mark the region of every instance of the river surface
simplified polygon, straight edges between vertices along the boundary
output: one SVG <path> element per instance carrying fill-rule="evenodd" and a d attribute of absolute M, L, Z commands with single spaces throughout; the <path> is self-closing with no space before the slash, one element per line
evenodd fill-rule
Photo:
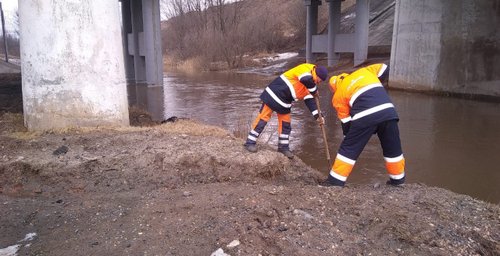
<path fill-rule="evenodd" d="M 485 102 L 396 91 L 389 91 L 400 117 L 399 128 L 406 164 L 407 182 L 424 184 L 443 188 L 496 204 L 500 203 L 500 103 Z M 259 94 L 275 76 L 209 72 L 200 74 L 167 73 L 164 78 L 164 87 L 150 87 L 142 85 L 129 86 L 129 102 L 148 110 L 156 120 L 163 120 L 172 116 L 192 118 L 206 123 L 223 127 L 240 136 L 246 137 L 250 125 L 256 116 L 260 106 Z M 292 130 L 290 145 L 293 152 L 307 164 L 327 175 L 331 167 L 326 158 L 325 148 L 320 129 L 302 101 L 293 103 L 292 112 Z M 353 184 L 366 183 L 370 184 L 383 183 L 388 179 L 380 145 L 377 136 L 373 136 L 358 160 L 347 182 Z M 327 136 L 331 158 L 334 159 L 342 137 L 340 124 L 331 105 L 331 95 L 325 83 L 320 88 L 321 108 L 325 115 Z M 259 139 L 258 143 L 277 147 L 277 119 L 274 114 L 272 119 Z"/>

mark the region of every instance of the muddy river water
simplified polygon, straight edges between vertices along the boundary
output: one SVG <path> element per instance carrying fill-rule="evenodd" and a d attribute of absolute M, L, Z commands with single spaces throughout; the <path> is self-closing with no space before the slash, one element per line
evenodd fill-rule
<path fill-rule="evenodd" d="M 500 103 L 485 102 L 396 91 L 390 90 L 390 95 L 400 117 L 399 125 L 403 149 L 406 160 L 407 181 L 411 183 L 421 183 L 447 189 L 493 203 L 500 203 Z M 251 74 L 232 74 L 210 72 L 195 75 L 191 74 L 168 73 L 164 76 L 164 87 L 129 86 L 129 99 L 131 104 L 135 104 L 147 110 L 158 120 L 163 120 L 172 116 L 192 118 L 214 125 L 220 126 L 245 137 L 251 123 L 255 117 L 260 106 L 259 94 L 274 77 Z M 290 142 L 292 151 L 306 163 L 327 175 L 331 167 L 327 161 L 321 131 L 303 102 L 294 102 L 292 109 L 292 132 Z M 361 183 L 383 183 L 387 180 L 381 148 L 377 137 L 373 136 L 358 160 L 347 182 L 352 184 Z M 320 91 L 322 109 L 325 114 L 327 135 L 331 157 L 334 159 L 342 137 L 341 127 L 330 102 L 331 94 L 324 83 Z M 277 147 L 277 119 L 275 114 L 259 139 L 260 144 L 267 143 L 273 147 Z"/>

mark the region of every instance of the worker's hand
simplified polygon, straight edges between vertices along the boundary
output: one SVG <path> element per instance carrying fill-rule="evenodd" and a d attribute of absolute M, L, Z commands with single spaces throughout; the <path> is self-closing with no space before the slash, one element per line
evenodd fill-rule
<path fill-rule="evenodd" d="M 321 114 L 316 120 L 319 125 L 321 126 L 325 124 L 325 121 L 323 116 Z"/>

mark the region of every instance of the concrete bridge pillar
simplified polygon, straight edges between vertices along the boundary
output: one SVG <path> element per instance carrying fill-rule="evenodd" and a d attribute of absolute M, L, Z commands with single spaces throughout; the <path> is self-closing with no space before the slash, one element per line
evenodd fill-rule
<path fill-rule="evenodd" d="M 369 16 L 370 14 L 370 0 L 356 0 L 356 5 L 355 32 L 348 34 L 340 34 L 341 4 L 342 0 L 325 0 L 328 4 L 328 11 L 329 17 L 328 30 L 328 34 L 317 34 L 318 18 L 318 6 L 321 5 L 321 0 L 305 0 L 305 4 L 307 8 L 306 43 L 306 62 L 315 62 L 315 53 L 327 53 L 328 62 L 328 66 L 333 66 L 339 59 L 340 53 L 345 52 L 350 52 L 354 53 L 354 66 L 358 66 L 366 61 L 368 54 Z"/>
<path fill-rule="evenodd" d="M 368 47 L 369 25 L 369 12 L 370 0 L 357 0 L 356 3 L 355 34 L 354 42 L 355 46 L 354 53 L 354 66 L 358 66 L 366 61 L 368 54 Z"/>
<path fill-rule="evenodd" d="M 315 61 L 315 58 L 313 54 L 313 35 L 317 35 L 318 17 L 318 6 L 321 5 L 321 0 L 305 0 L 305 4 L 307 9 L 306 40 L 306 60 L 309 64 Z"/>
<path fill-rule="evenodd" d="M 122 4 L 123 35 L 125 48 L 125 57 L 127 80 L 132 83 L 151 85 L 163 85 L 163 62 L 161 46 L 161 32 L 160 9 L 159 0 L 121 0 Z"/>
<path fill-rule="evenodd" d="M 340 54 L 335 52 L 335 43 L 336 35 L 339 34 L 340 27 L 341 13 L 341 0 L 325 0 L 329 3 L 328 6 L 329 13 L 328 32 L 328 38 L 327 42 L 328 46 L 327 50 L 328 66 L 332 66 L 336 64 L 340 58 Z"/>
<path fill-rule="evenodd" d="M 66 1 L 32 0 L 30 1 L 19 1 L 22 71 L 23 104 L 25 124 L 29 130 L 43 130 L 56 128 L 69 127 L 124 126 L 129 125 L 127 97 L 118 1 Z"/>
<path fill-rule="evenodd" d="M 390 87 L 418 90 L 418 91 L 433 91 L 472 96 L 489 96 L 500 97 L 500 2 L 488 0 L 468 0 L 460 1 L 450 0 L 428 1 L 397 0 L 396 7 L 391 56 L 391 70 L 389 82 Z"/>

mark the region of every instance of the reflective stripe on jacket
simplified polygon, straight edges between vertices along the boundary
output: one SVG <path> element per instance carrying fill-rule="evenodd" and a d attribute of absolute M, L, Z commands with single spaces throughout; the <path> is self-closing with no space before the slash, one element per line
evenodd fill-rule
<path fill-rule="evenodd" d="M 260 97 L 262 101 L 275 111 L 282 114 L 290 113 L 291 108 L 291 104 L 293 101 L 304 100 L 307 106 L 312 113 L 316 118 L 317 112 L 317 107 L 312 94 L 316 92 L 317 88 L 313 78 L 313 72 L 315 65 L 305 63 L 307 64 L 301 64 L 285 72 L 269 84 L 261 95 Z"/>
<path fill-rule="evenodd" d="M 343 76 L 345 78 L 337 80 L 335 93 L 332 99 L 332 106 L 336 109 L 338 118 L 340 119 L 344 126 L 352 121 L 352 125 L 356 124 L 360 127 L 363 127 L 376 124 L 383 121 L 394 119 L 399 119 L 393 105 L 385 89 L 378 78 L 383 74 L 387 67 L 385 64 L 375 64 L 357 70 L 349 75 Z"/>

